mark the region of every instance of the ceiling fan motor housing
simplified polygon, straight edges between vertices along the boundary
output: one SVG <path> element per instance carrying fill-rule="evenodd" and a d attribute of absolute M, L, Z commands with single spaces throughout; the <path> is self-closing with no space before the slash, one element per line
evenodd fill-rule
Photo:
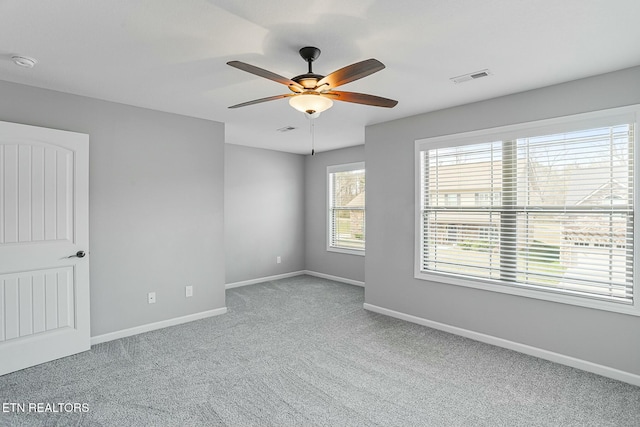
<path fill-rule="evenodd" d="M 318 83 L 324 76 L 312 73 L 306 73 L 292 78 L 292 80 L 301 85 L 306 89 L 314 89 Z"/>

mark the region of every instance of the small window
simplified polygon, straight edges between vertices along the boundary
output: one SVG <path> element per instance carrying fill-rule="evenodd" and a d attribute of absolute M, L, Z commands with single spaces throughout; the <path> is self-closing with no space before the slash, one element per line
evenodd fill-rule
<path fill-rule="evenodd" d="M 365 245 L 365 170 L 363 162 L 347 164 L 327 167 L 328 183 L 328 241 L 327 250 L 360 255 L 364 255 Z"/>

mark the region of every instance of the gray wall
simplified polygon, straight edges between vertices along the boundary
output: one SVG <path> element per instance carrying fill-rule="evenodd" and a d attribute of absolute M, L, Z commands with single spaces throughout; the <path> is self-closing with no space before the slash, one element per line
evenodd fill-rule
<path fill-rule="evenodd" d="M 365 153 L 367 176 L 367 254 L 365 264 L 367 282 L 365 299 L 367 303 L 431 320 L 559 353 L 640 375 L 640 317 L 620 314 L 450 285 L 414 280 L 414 143 L 416 139 L 481 129 L 640 103 L 640 67 L 626 70 L 490 100 L 367 127 Z"/>
<path fill-rule="evenodd" d="M 225 234 L 226 284 L 303 270 L 304 266 L 304 157 L 300 155 L 227 144 L 225 150 Z M 281 264 L 276 263 L 276 256 L 281 256 Z"/>
<path fill-rule="evenodd" d="M 220 123 L 165 113 L 0 81 L 0 120 L 85 133 L 90 135 L 90 214 L 91 332 L 94 336 L 225 306 L 224 281 L 223 185 L 224 173 L 224 125 Z M 157 292 L 157 304 L 146 304 L 149 291 Z M 186 284 L 194 286 L 194 297 L 186 299 L 184 293 Z"/>
<path fill-rule="evenodd" d="M 330 252 L 326 250 L 327 242 L 327 166 L 347 163 L 360 162 L 364 160 L 364 145 L 319 153 L 313 156 L 307 155 L 305 159 L 306 189 L 305 211 L 306 223 L 305 265 L 307 270 L 362 282 L 365 281 L 364 267 L 365 257 L 357 255 Z M 369 225 L 367 211 L 367 247 L 366 251 L 368 255 L 369 243 L 368 239 Z M 365 165 L 367 172 L 367 189 L 369 188 L 368 175 L 368 165 Z"/>

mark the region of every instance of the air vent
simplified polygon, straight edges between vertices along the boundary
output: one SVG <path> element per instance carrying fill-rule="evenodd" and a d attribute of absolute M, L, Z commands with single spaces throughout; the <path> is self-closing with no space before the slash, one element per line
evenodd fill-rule
<path fill-rule="evenodd" d="M 277 129 L 277 131 L 283 133 L 295 130 L 298 128 L 291 126 L 287 126 Z"/>
<path fill-rule="evenodd" d="M 486 77 L 492 74 L 488 69 L 483 69 L 485 70 L 482 70 L 463 75 L 451 78 L 449 79 L 453 82 L 457 84 L 481 78 Z"/>

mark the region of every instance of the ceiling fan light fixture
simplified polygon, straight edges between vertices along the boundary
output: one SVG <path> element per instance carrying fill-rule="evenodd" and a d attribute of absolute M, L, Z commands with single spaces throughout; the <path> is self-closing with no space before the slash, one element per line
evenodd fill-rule
<path fill-rule="evenodd" d="M 318 114 L 332 107 L 334 101 L 318 94 L 305 93 L 303 94 L 297 95 L 290 97 L 289 103 L 293 108 L 307 114 Z"/>

